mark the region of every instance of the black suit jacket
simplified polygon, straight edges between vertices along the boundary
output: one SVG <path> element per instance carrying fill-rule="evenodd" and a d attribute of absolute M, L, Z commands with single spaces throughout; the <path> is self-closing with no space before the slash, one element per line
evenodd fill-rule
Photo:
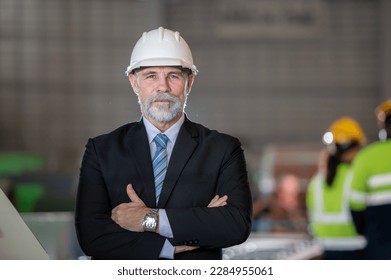
<path fill-rule="evenodd" d="M 125 125 L 108 134 L 102 135 L 88 141 L 81 166 L 75 214 L 76 229 L 79 242 L 85 254 L 95 259 L 158 259 L 166 238 L 157 234 L 148 232 L 138 233 L 125 230 L 111 220 L 111 210 L 119 204 L 130 201 L 126 192 L 126 187 L 130 182 L 139 196 L 149 208 L 165 208 L 174 236 L 170 241 L 174 245 L 193 245 L 201 247 L 196 250 L 175 255 L 175 259 L 222 259 L 222 248 L 232 246 L 244 242 L 250 233 L 252 204 L 244 155 L 239 140 L 231 136 L 207 129 L 201 125 L 192 122 L 186 118 L 180 130 L 172 153 L 158 205 L 155 201 L 154 178 L 149 145 L 146 131 L 142 121 Z M 208 203 L 216 195 L 228 195 L 228 205 L 223 207 L 207 208 Z"/>

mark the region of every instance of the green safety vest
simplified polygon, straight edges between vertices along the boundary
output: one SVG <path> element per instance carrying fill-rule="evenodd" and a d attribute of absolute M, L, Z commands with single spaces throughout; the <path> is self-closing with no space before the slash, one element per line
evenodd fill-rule
<path fill-rule="evenodd" d="M 320 172 L 313 177 L 309 184 L 307 192 L 307 208 L 309 213 L 310 227 L 312 234 L 318 242 L 322 245 L 325 250 L 356 250 L 365 248 L 366 244 L 366 239 L 357 233 L 353 223 L 349 207 L 349 187 L 351 178 L 350 167 L 348 164 L 341 163 L 337 168 L 336 176 L 331 187 L 327 186 L 325 179 L 325 174 Z"/>
<path fill-rule="evenodd" d="M 351 209 L 355 211 L 363 211 L 368 207 L 387 204 L 391 204 L 391 139 L 385 141 L 372 143 L 361 150 L 357 155 L 353 163 L 352 168 L 353 176 L 351 184 L 350 205 Z"/>

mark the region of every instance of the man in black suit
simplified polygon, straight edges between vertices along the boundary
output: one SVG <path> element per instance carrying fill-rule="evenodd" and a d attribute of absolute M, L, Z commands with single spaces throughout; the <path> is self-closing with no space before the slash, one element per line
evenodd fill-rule
<path fill-rule="evenodd" d="M 222 259 L 222 249 L 244 242 L 250 234 L 252 205 L 245 160 L 239 139 L 210 129 L 189 120 L 184 112 L 187 98 L 198 70 L 193 63 L 191 51 L 179 33 L 161 27 L 144 33 L 134 47 L 126 74 L 139 101 L 142 115 L 141 121 L 127 124 L 107 134 L 90 139 L 87 144 L 81 167 L 75 214 L 75 220 L 78 239 L 84 253 L 94 259 Z"/>

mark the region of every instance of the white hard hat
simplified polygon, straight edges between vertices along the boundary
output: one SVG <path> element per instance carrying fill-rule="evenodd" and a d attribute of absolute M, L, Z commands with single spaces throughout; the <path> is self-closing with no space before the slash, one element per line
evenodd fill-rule
<path fill-rule="evenodd" d="M 190 69 L 195 75 L 199 72 L 193 62 L 192 54 L 188 45 L 178 32 L 173 31 L 159 27 L 159 28 L 148 32 L 144 32 L 140 39 L 137 42 L 132 52 L 130 60 L 130 64 L 125 72 L 127 76 L 134 70 L 141 67 L 156 66 L 179 66 Z"/>

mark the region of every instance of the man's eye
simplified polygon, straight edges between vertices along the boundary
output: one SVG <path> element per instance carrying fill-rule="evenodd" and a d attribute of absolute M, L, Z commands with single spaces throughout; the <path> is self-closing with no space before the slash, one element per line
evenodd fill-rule
<path fill-rule="evenodd" d="M 144 78 L 149 79 L 155 79 L 156 77 L 156 75 L 148 75 Z"/>
<path fill-rule="evenodd" d="M 170 77 L 170 79 L 175 79 L 173 80 L 177 79 L 180 79 L 181 76 L 177 74 L 172 74 L 168 77 Z"/>

